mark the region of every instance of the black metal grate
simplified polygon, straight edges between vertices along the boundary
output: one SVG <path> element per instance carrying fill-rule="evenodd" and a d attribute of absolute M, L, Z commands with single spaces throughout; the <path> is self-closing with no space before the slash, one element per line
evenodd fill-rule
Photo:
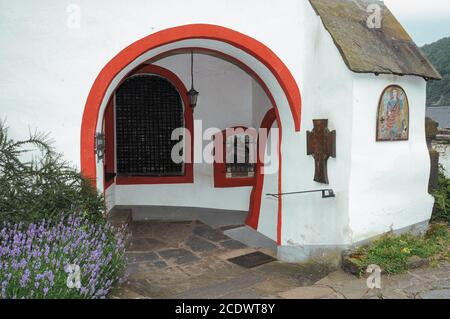
<path fill-rule="evenodd" d="M 254 147 L 254 142 L 250 141 L 250 137 L 246 134 L 243 141 L 241 137 L 235 136 L 230 138 L 227 142 L 226 149 L 228 157 L 226 163 L 226 169 L 227 177 L 241 177 L 245 178 L 254 176 L 256 168 L 256 164 L 250 161 L 250 147 Z"/>
<path fill-rule="evenodd" d="M 124 176 L 179 176 L 184 174 L 184 163 L 177 164 L 172 161 L 171 154 L 173 146 L 180 141 L 171 141 L 171 136 L 174 129 L 184 127 L 184 117 L 183 102 L 177 89 L 167 79 L 154 75 L 146 74 L 131 77 L 124 82 L 117 91 L 115 96 L 116 114 L 116 140 L 117 174 Z"/>

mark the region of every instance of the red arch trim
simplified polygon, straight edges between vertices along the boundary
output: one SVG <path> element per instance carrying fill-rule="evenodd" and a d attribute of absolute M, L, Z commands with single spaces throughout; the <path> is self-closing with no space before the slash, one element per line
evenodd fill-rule
<path fill-rule="evenodd" d="M 267 144 L 259 145 L 261 144 L 258 140 L 258 147 L 262 146 L 264 149 L 256 151 L 258 155 L 257 157 L 258 161 L 256 165 L 256 182 L 251 192 L 249 212 L 246 222 L 247 225 L 257 230 L 258 228 L 260 213 L 262 195 L 264 180 L 264 174 L 262 170 L 264 164 L 260 157 L 261 151 L 263 155 Z M 277 117 L 274 107 L 267 112 L 262 121 L 260 128 L 267 129 L 268 133 L 276 120 L 277 122 Z M 280 233 L 281 222 L 278 222 L 278 233 Z M 280 237 L 276 240 L 280 243 Z"/>
<path fill-rule="evenodd" d="M 296 131 L 300 131 L 301 109 L 301 100 L 300 91 L 296 82 L 288 68 L 270 49 L 260 42 L 252 38 L 233 30 L 219 26 L 204 24 L 193 24 L 167 29 L 148 36 L 127 47 L 111 60 L 102 70 L 95 81 L 88 96 L 83 115 L 81 133 L 81 168 L 85 176 L 95 180 L 96 174 L 96 162 L 94 148 L 95 133 L 101 104 L 112 81 L 123 69 L 141 55 L 150 50 L 171 43 L 189 39 L 205 39 L 221 41 L 234 46 L 253 56 L 266 66 L 275 76 L 286 95 L 295 125 Z"/>

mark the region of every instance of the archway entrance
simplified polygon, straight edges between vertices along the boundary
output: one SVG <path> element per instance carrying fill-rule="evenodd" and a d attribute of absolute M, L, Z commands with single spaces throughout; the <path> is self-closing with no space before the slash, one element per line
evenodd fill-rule
<path fill-rule="evenodd" d="M 259 83 L 269 98 L 274 108 L 280 131 L 279 138 L 279 170 L 278 191 L 281 192 L 281 164 L 282 160 L 281 151 L 281 143 L 282 139 L 281 128 L 286 126 L 290 129 L 300 131 L 301 104 L 300 91 L 291 73 L 281 60 L 268 48 L 263 44 L 254 39 L 232 30 L 218 26 L 208 25 L 187 25 L 158 32 L 136 42 L 125 49 L 109 62 L 100 73 L 90 91 L 83 116 L 81 136 L 81 167 L 84 174 L 92 179 L 100 190 L 104 190 L 104 166 L 96 158 L 94 150 L 96 133 L 102 132 L 107 107 L 117 87 L 127 76 L 143 63 L 157 59 L 170 52 L 195 48 L 213 52 L 233 61 L 253 76 Z M 278 242 L 280 241 L 281 213 L 282 203 L 278 200 Z M 256 200 L 259 196 L 251 196 Z"/>

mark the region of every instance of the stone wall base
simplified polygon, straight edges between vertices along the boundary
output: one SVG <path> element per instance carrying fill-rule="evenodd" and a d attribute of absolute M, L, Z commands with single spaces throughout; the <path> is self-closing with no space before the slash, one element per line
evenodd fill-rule
<path fill-rule="evenodd" d="M 278 259 L 282 261 L 298 263 L 309 262 L 315 262 L 327 264 L 333 267 L 339 267 L 342 259 L 342 252 L 362 246 L 366 245 L 381 237 L 381 235 L 371 238 L 351 244 L 333 245 L 288 245 L 278 246 L 277 253 Z M 408 232 L 418 235 L 425 233 L 428 229 L 429 221 L 428 220 L 403 228 L 394 230 L 394 234 L 399 235 Z"/>

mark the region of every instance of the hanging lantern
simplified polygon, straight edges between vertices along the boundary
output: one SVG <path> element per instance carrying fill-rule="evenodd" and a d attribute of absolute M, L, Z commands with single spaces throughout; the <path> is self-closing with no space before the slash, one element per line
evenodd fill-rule
<path fill-rule="evenodd" d="M 199 92 L 198 92 L 193 88 L 190 89 L 188 93 L 190 104 L 191 107 L 194 108 L 196 107 L 198 98 Z"/>
<path fill-rule="evenodd" d="M 194 89 L 194 82 L 193 63 L 193 51 L 191 51 L 191 88 L 188 92 L 189 100 L 191 108 L 195 109 L 194 108 L 196 107 L 198 98 L 199 92 Z"/>

